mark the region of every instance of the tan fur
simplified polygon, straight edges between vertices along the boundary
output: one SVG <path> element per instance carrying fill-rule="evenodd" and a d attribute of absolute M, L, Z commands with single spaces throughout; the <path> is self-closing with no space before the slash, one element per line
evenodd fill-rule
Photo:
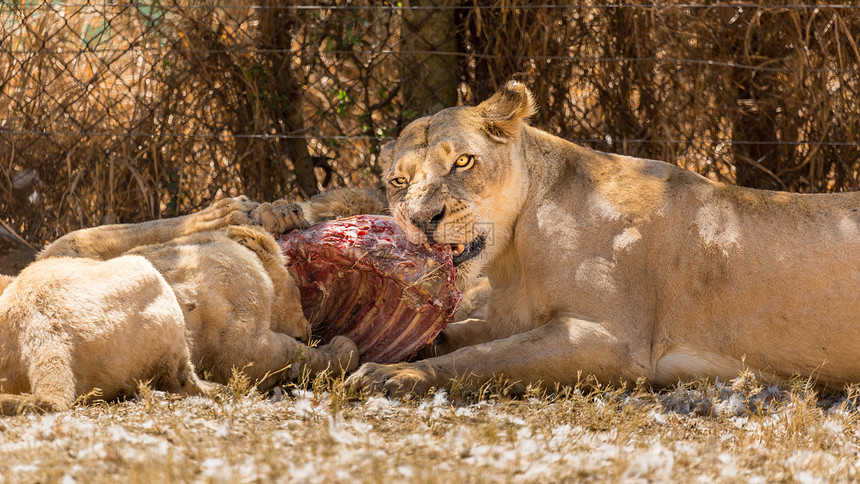
<path fill-rule="evenodd" d="M 14 277 L 0 274 L 0 294 L 14 279 Z"/>
<path fill-rule="evenodd" d="M 388 210 L 383 193 L 376 190 L 359 188 L 349 188 L 344 187 L 332 189 L 314 196 L 305 201 L 291 202 L 286 198 L 275 202 L 261 204 L 254 214 L 253 223 L 270 227 L 273 233 L 280 233 L 318 223 L 365 214 L 373 214 L 378 215 L 387 214 Z"/>
<path fill-rule="evenodd" d="M 388 210 L 383 194 L 375 190 L 355 188 L 336 188 L 314 196 L 309 200 L 299 204 L 304 212 L 305 219 L 311 224 L 363 214 L 386 214 Z"/>
<path fill-rule="evenodd" d="M 309 325 L 302 313 L 298 288 L 286 269 L 279 246 L 267 231 L 245 225 L 254 219 L 271 220 L 270 205 L 263 207 L 242 198 L 220 200 L 204 211 L 183 217 L 129 225 L 110 225 L 72 232 L 50 245 L 39 255 L 39 259 L 4 291 L 0 307 L 7 317 L 0 319 L 13 337 L 33 339 L 38 346 L 14 343 L 12 347 L 0 347 L 0 358 L 25 361 L 42 358 L 36 354 L 64 353 L 69 339 L 84 338 L 96 324 L 101 335 L 84 353 L 66 355 L 62 364 L 74 371 L 75 379 L 61 376 L 51 377 L 65 385 L 63 405 L 90 388 L 91 380 L 107 395 L 127 394 L 127 383 L 141 377 L 141 368 L 153 370 L 151 360 L 165 354 L 165 340 L 186 349 L 198 372 L 217 382 L 227 383 L 235 368 L 242 371 L 264 389 L 307 370 L 311 375 L 324 370 L 348 371 L 357 365 L 357 348 L 349 339 L 340 337 L 317 349 L 295 340 L 309 337 Z M 141 321 L 140 309 L 152 304 L 156 295 L 170 300 L 177 321 L 159 326 Z M 30 392 L 36 378 L 33 373 L 21 373 L 23 362 L 15 372 L 0 365 L 0 378 L 13 378 L 16 384 L 1 388 L 6 393 Z M 128 268 L 131 260 L 149 269 Z M 126 289 L 122 281 L 136 283 L 135 290 Z M 28 305 L 41 312 L 31 316 Z M 93 376 L 89 380 L 78 378 L 78 374 Z M 88 303 L 86 309 L 76 306 L 81 301 Z M 50 313 L 52 318 L 41 317 L 41 313 Z M 291 222 L 273 221 L 278 226 Z M 37 387 L 34 396 L 42 398 Z M 58 404 L 48 408 L 64 408 Z"/>
<path fill-rule="evenodd" d="M 524 122 L 533 110 L 530 92 L 513 83 L 477 107 L 453 107 L 411 123 L 384 153 L 392 167 L 388 172 L 390 209 L 414 243 L 432 238 L 450 244 L 469 242 L 482 227 L 491 227 L 492 240 L 478 259 L 467 262 L 460 272 L 487 274 L 492 287 L 485 319 L 450 325 L 435 348 L 440 356 L 417 362 L 390 366 L 367 364 L 351 377 L 351 382 L 396 393 L 444 386 L 455 376 L 467 376 L 477 383 L 502 375 L 522 383 L 571 384 L 589 373 L 607 382 L 644 380 L 658 386 L 704 377 L 732 377 L 746 366 L 762 374 L 788 378 L 796 373 L 832 387 L 860 381 L 860 193 L 805 195 L 752 190 L 720 184 L 666 163 L 591 151 L 529 126 Z M 478 160 L 468 171 L 451 170 L 460 154 L 474 154 Z M 405 178 L 406 187 L 393 186 Z"/>
<path fill-rule="evenodd" d="M 0 296 L 0 415 L 10 415 L 26 410 L 54 411 L 67 409 L 78 398 L 98 388 L 103 399 L 134 395 L 139 381 L 149 381 L 154 388 L 184 394 L 204 394 L 214 388 L 199 380 L 195 374 L 185 337 L 185 326 L 181 309 L 170 287 L 150 263 L 143 257 L 128 255 L 102 262 L 89 259 L 54 258 L 30 264 L 15 280 L 4 278 L 7 285 Z"/>
<path fill-rule="evenodd" d="M 492 288 L 487 277 L 482 277 L 476 281 L 475 285 L 464 290 L 462 299 L 459 307 L 454 316 L 454 321 L 462 321 L 466 319 L 473 318 L 482 319 L 486 317 L 487 302 Z"/>

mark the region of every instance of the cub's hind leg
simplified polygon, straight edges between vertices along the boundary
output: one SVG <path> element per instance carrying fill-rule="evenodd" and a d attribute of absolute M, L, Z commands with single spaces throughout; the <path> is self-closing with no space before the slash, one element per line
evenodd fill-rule
<path fill-rule="evenodd" d="M 227 383 L 232 375 L 232 369 L 241 370 L 261 390 L 266 390 L 283 381 L 293 381 L 305 374 L 312 376 L 328 371 L 338 374 L 347 373 L 358 367 L 358 350 L 354 343 L 346 337 L 337 336 L 328 344 L 318 347 L 311 347 L 284 334 L 266 330 L 261 333 L 245 341 L 236 341 L 223 347 L 222 351 L 230 356 L 222 360 L 213 372 L 213 380 Z"/>
<path fill-rule="evenodd" d="M 310 325 L 302 312 L 301 295 L 294 279 L 286 269 L 284 255 L 274 238 L 262 229 L 249 226 L 235 226 L 227 228 L 227 236 L 250 249 L 259 257 L 274 286 L 275 295 L 272 306 L 270 329 L 276 333 L 263 337 L 265 344 L 271 344 L 270 360 L 262 365 L 269 369 L 282 366 L 280 348 L 286 349 L 292 363 L 290 378 L 294 379 L 300 371 L 307 371 L 312 375 L 325 371 L 346 372 L 354 370 L 358 365 L 358 349 L 350 339 L 342 336 L 336 337 L 328 344 L 315 348 L 302 344 L 280 338 L 277 333 L 283 333 L 306 340 L 310 337 Z M 295 336 L 300 329 L 305 333 Z"/>
<path fill-rule="evenodd" d="M 256 255 L 271 283 L 271 297 L 265 296 L 267 284 L 262 279 L 254 284 L 260 292 L 260 299 L 266 307 L 247 308 L 238 303 L 233 305 L 238 309 L 230 314 L 236 319 L 225 321 L 232 332 L 242 327 L 248 338 L 236 337 L 220 343 L 230 346 L 221 348 L 222 355 L 233 355 L 233 361 L 220 361 L 221 380 L 229 376 L 223 373 L 233 367 L 244 369 L 246 375 L 256 381 L 262 380 L 259 388 L 267 388 L 284 379 L 294 379 L 306 371 L 312 375 L 328 370 L 336 372 L 353 370 L 358 364 L 358 350 L 352 341 L 344 337 L 335 338 L 331 343 L 315 348 L 297 341 L 295 337 L 307 340 L 310 333 L 309 325 L 302 311 L 300 293 L 294 280 L 285 267 L 285 260 L 280 248 L 271 235 L 259 228 L 248 226 L 235 226 L 227 229 L 227 236 Z"/>
<path fill-rule="evenodd" d="M 237 227 L 229 231 L 213 232 L 203 237 L 190 238 L 180 243 L 142 249 L 141 254 L 151 258 L 186 309 L 185 314 L 193 363 L 199 374 L 209 373 L 213 381 L 224 384 L 229 382 L 234 369 L 241 370 L 254 381 L 266 378 L 260 389 L 293 376 L 284 372 L 288 367 L 295 370 L 304 364 L 315 373 L 325 367 L 353 369 L 358 351 L 352 343 L 310 349 L 288 333 L 305 338 L 308 333 L 307 322 L 301 311 L 299 294 L 283 263 L 279 248 L 271 236 L 255 228 Z M 184 256 L 184 265 L 170 262 Z M 292 287 L 294 292 L 286 293 L 283 289 Z M 198 276 L 188 278 L 190 271 Z"/>
<path fill-rule="evenodd" d="M 280 248 L 272 236 L 267 232 L 257 227 L 249 226 L 232 226 L 227 229 L 227 236 L 255 253 L 261 262 L 272 283 L 274 291 L 274 297 L 272 301 L 269 326 L 271 330 L 305 341 L 310 338 L 310 325 L 304 315 L 301 304 L 301 295 L 295 281 L 286 268 L 286 261 Z"/>
<path fill-rule="evenodd" d="M 24 389 L 29 388 L 29 393 L 21 394 L 0 394 L 0 415 L 14 415 L 24 412 L 49 412 L 67 410 L 75 401 L 76 397 L 74 376 L 70 359 L 69 349 L 61 337 L 48 331 L 40 331 L 38 337 L 22 338 L 25 348 L 19 362 L 24 365 L 17 367 L 26 374 L 7 375 L 18 388 Z M 16 326 L 28 329 L 46 329 L 50 328 L 42 314 L 36 313 L 23 321 L 15 321 Z"/>

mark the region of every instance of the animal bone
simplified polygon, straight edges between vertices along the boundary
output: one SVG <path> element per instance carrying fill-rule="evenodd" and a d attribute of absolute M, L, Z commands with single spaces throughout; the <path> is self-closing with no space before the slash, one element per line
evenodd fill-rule
<path fill-rule="evenodd" d="M 326 341 L 337 335 L 343 335 L 353 340 L 359 348 L 362 362 L 393 363 L 403 361 L 434 339 L 451 321 L 462 296 L 455 286 L 456 276 L 450 245 L 433 245 L 427 248 L 409 243 L 391 217 L 361 215 L 318 224 L 304 230 L 291 232 L 276 237 L 287 258 L 287 266 L 300 288 L 304 313 L 312 327 L 313 334 Z"/>

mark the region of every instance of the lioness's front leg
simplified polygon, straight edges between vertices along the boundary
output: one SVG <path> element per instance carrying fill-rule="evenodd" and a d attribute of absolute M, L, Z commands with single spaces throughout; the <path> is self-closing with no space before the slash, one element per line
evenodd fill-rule
<path fill-rule="evenodd" d="M 414 359 L 425 359 L 445 355 L 462 348 L 491 341 L 495 339 L 491 330 L 487 322 L 482 319 L 471 318 L 461 321 L 455 322 L 450 324 L 435 338 L 433 342 L 420 350 Z"/>
<path fill-rule="evenodd" d="M 234 198 L 225 198 L 215 202 L 204 210 L 184 216 L 133 224 L 118 224 L 101 226 L 74 231 L 60 238 L 48 246 L 36 258 L 43 259 L 51 257 L 83 257 L 101 260 L 108 260 L 119 256 L 137 247 L 168 242 L 178 238 L 196 233 L 221 229 L 230 225 L 251 224 L 250 213 L 259 205 L 242 196 Z"/>
<path fill-rule="evenodd" d="M 347 381 L 355 387 L 384 391 L 389 395 L 401 395 L 405 393 L 425 394 L 430 388 L 447 388 L 452 379 L 464 378 L 471 385 L 479 385 L 497 377 L 503 377 L 522 384 L 539 383 L 549 387 L 554 384 L 571 385 L 590 374 L 602 382 L 634 381 L 651 377 L 647 360 L 649 341 L 636 343 L 621 341 L 600 324 L 562 316 L 545 325 L 530 331 L 502 339 L 463 348 L 446 355 L 416 362 L 391 365 L 365 364 Z"/>

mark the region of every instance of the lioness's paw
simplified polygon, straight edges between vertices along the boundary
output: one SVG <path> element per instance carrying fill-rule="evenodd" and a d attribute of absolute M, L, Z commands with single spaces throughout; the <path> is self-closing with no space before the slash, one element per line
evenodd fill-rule
<path fill-rule="evenodd" d="M 259 206 L 259 204 L 251 201 L 243 195 L 232 198 L 225 198 L 218 200 L 205 209 L 192 215 L 190 219 L 192 223 L 200 225 L 199 230 L 215 230 L 232 225 L 246 225 L 252 223 L 251 212 Z"/>
<path fill-rule="evenodd" d="M 272 203 L 262 203 L 250 213 L 250 218 L 255 225 L 261 225 L 267 231 L 271 233 L 279 234 L 298 229 L 305 228 L 309 225 L 303 216 L 302 208 L 297 204 L 289 203 L 284 200 L 279 200 Z"/>
<path fill-rule="evenodd" d="M 335 336 L 330 343 L 321 346 L 317 349 L 328 356 L 331 369 L 338 370 L 345 373 L 351 372 L 358 367 L 359 355 L 359 350 L 353 341 L 346 337 L 342 336 Z"/>
<path fill-rule="evenodd" d="M 384 393 L 390 397 L 398 397 L 410 394 L 421 396 L 427 395 L 431 389 L 438 386 L 433 372 L 424 367 L 427 365 L 420 363 L 402 363 L 390 365 L 371 363 L 365 363 L 347 379 L 346 384 L 353 389 Z"/>

